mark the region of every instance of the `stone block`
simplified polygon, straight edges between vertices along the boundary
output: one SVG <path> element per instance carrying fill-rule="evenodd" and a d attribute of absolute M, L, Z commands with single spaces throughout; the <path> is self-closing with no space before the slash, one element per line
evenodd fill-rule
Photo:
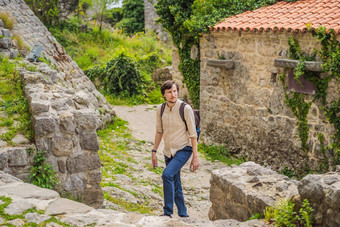
<path fill-rule="evenodd" d="M 68 156 L 71 154 L 73 154 L 73 143 L 72 139 L 69 138 L 65 138 L 61 136 L 55 136 L 52 140 L 52 146 L 51 150 L 54 155 L 58 157 L 64 156 Z"/>
<path fill-rule="evenodd" d="M 71 173 L 76 173 L 93 170 L 98 169 L 101 167 L 100 159 L 98 154 L 94 155 L 82 155 L 72 158 L 68 158 L 66 162 L 67 170 Z"/>
<path fill-rule="evenodd" d="M 87 179 L 86 177 L 87 183 L 87 184 L 92 186 L 99 187 L 100 189 L 100 184 L 102 180 L 102 174 L 100 170 L 94 170 L 87 173 Z"/>
<path fill-rule="evenodd" d="M 0 47 L 8 49 L 12 47 L 12 42 L 11 38 L 0 38 Z"/>
<path fill-rule="evenodd" d="M 27 152 L 25 148 L 13 148 L 15 149 L 10 149 L 8 150 L 9 158 L 9 166 L 12 167 L 26 166 L 28 163 L 28 157 Z"/>
<path fill-rule="evenodd" d="M 1 171 L 8 167 L 8 160 L 9 156 L 7 150 L 5 149 L 3 150 L 1 150 L 0 153 L 0 169 Z"/>
<path fill-rule="evenodd" d="M 98 151 L 100 147 L 99 146 L 99 141 L 96 132 L 88 133 L 84 132 L 80 134 L 80 145 L 82 149 L 87 150 L 93 151 L 97 152 Z"/>
<path fill-rule="evenodd" d="M 30 108 L 31 112 L 35 115 L 38 115 L 45 112 L 48 112 L 50 107 L 50 103 L 49 101 L 37 100 L 32 100 L 30 104 Z"/>
<path fill-rule="evenodd" d="M 4 24 L 2 20 L 0 18 L 0 27 L 4 27 Z"/>
<path fill-rule="evenodd" d="M 57 161 L 58 163 L 58 168 L 61 173 L 65 173 L 66 171 L 66 162 L 63 160 L 59 160 Z"/>
<path fill-rule="evenodd" d="M 85 175 L 84 173 L 81 173 L 77 174 L 71 174 L 67 179 L 65 185 L 66 186 L 65 189 L 67 191 L 73 192 L 78 191 L 82 191 L 86 189 L 86 180 Z"/>
<path fill-rule="evenodd" d="M 72 134 L 76 132 L 75 131 L 74 118 L 72 113 L 65 112 L 59 115 L 60 123 L 59 127 L 61 132 L 64 133 Z"/>
<path fill-rule="evenodd" d="M 1 34 L 6 37 L 10 37 L 11 36 L 10 31 L 9 29 L 0 29 L 1 30 Z"/>
<path fill-rule="evenodd" d="M 56 121 L 54 118 L 50 117 L 37 117 L 36 119 L 35 117 L 34 123 L 35 135 L 36 137 L 40 137 L 51 133 L 54 133 L 56 129 Z"/>
<path fill-rule="evenodd" d="M 92 132 L 96 130 L 97 128 L 97 118 L 95 112 L 90 110 L 91 109 L 83 109 L 74 112 L 74 117 L 77 124 L 77 127 L 88 132 Z"/>

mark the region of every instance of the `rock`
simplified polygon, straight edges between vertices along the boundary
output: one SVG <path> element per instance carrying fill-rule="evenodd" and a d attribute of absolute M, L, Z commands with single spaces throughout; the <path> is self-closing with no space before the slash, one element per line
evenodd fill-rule
<path fill-rule="evenodd" d="M 96 132 L 86 133 L 88 132 L 84 132 L 80 134 L 80 145 L 82 149 L 96 152 L 100 149 L 99 145 L 99 141 Z"/>
<path fill-rule="evenodd" d="M 29 142 L 29 140 L 28 139 L 23 136 L 25 135 L 19 134 L 15 136 L 12 140 L 13 143 L 18 144 L 28 144 Z"/>
<path fill-rule="evenodd" d="M 153 81 L 157 82 L 157 84 L 161 85 L 164 81 L 168 80 L 172 80 L 172 68 L 171 66 L 167 66 L 169 67 L 160 68 L 153 71 L 152 76 Z"/>
<path fill-rule="evenodd" d="M 308 175 L 303 178 L 300 182 L 298 189 L 301 198 L 300 200 L 308 199 L 311 206 L 314 209 L 313 214 L 314 224 L 317 226 L 338 226 L 340 222 L 340 173 L 328 173 L 326 174 L 318 174 Z"/>
<path fill-rule="evenodd" d="M 266 206 L 271 206 L 282 198 L 290 198 L 294 195 L 298 194 L 297 185 L 294 181 L 290 181 L 283 176 L 269 169 L 267 169 L 253 162 L 247 162 L 238 166 L 234 166 L 216 170 L 213 171 L 211 177 L 210 198 L 212 205 L 209 211 L 209 219 L 214 220 L 231 218 L 240 221 L 245 221 L 253 214 L 258 213 L 262 213 Z"/>
<path fill-rule="evenodd" d="M 99 155 L 97 154 L 98 155 L 85 156 L 83 155 L 72 158 L 68 158 L 66 162 L 67 170 L 71 173 L 77 173 L 85 171 L 93 170 L 97 169 L 101 167 Z"/>
<path fill-rule="evenodd" d="M 11 36 L 10 31 L 9 29 L 0 29 L 1 32 L 3 36 L 8 37 L 10 37 Z"/>
<path fill-rule="evenodd" d="M 14 149 L 9 149 L 7 150 L 9 155 L 9 166 L 13 167 L 20 166 L 26 166 L 28 163 L 28 159 L 27 152 L 25 148 L 12 148 Z M 20 137 L 18 140 L 19 141 Z"/>
<path fill-rule="evenodd" d="M 35 135 L 39 137 L 55 132 L 56 126 L 56 122 L 54 118 L 48 117 L 36 117 L 34 121 L 34 127 Z"/>
<path fill-rule="evenodd" d="M 62 157 L 62 156 L 66 157 L 71 155 L 72 153 L 73 155 L 73 146 L 74 148 L 73 142 L 71 138 L 66 138 L 59 136 L 54 136 L 52 140 L 52 146 L 51 150 L 53 154 L 57 157 Z"/>
<path fill-rule="evenodd" d="M 51 223 L 46 224 L 46 227 L 63 227 L 63 226 L 53 222 L 49 222 Z"/>
<path fill-rule="evenodd" d="M 47 220 L 51 219 L 51 217 L 47 215 L 40 215 L 36 213 L 28 213 L 25 215 L 25 219 L 27 219 L 27 221 L 31 223 L 35 223 L 38 224 Z"/>
<path fill-rule="evenodd" d="M 15 220 L 8 221 L 6 222 L 13 225 L 17 227 L 23 226 L 25 223 L 22 219 L 13 219 Z"/>
<path fill-rule="evenodd" d="M 135 203 L 136 205 L 139 201 L 135 196 L 128 192 L 127 192 L 115 187 L 107 187 L 103 188 L 103 191 L 107 192 L 112 196 L 118 198 L 124 199 L 126 201 L 130 203 Z"/>
<path fill-rule="evenodd" d="M 93 208 L 81 203 L 73 201 L 68 199 L 61 198 L 51 203 L 47 208 L 45 213 L 48 215 L 58 215 L 68 213 L 86 213 L 92 210 L 93 210 Z"/>
<path fill-rule="evenodd" d="M 40 100 L 32 100 L 30 106 L 31 112 L 36 115 L 38 115 L 45 112 L 48 112 L 50 108 L 50 103 L 48 101 Z"/>
<path fill-rule="evenodd" d="M 12 186 L 2 187 L 0 188 L 0 192 L 4 192 L 9 194 L 11 196 L 17 196 L 26 199 L 32 199 L 47 200 L 56 199 L 60 197 L 58 193 L 52 190 L 38 187 L 34 185 L 26 183 L 20 183 L 19 185 L 17 184 Z"/>
<path fill-rule="evenodd" d="M 11 38 L 0 38 L 0 47 L 8 49 L 11 48 L 12 44 L 12 42 Z"/>
<path fill-rule="evenodd" d="M 28 209 L 34 208 L 34 205 L 24 200 L 20 200 L 13 202 L 6 207 L 4 211 L 6 214 L 13 215 L 19 215 L 21 214 Z"/>

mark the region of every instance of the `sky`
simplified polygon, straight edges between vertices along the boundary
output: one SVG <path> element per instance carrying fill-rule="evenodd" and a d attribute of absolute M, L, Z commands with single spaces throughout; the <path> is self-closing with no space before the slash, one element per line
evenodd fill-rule
<path fill-rule="evenodd" d="M 107 8 L 110 8 L 108 9 L 113 8 L 117 8 L 122 7 L 122 4 L 123 0 L 119 0 L 116 4 L 113 4 Z"/>

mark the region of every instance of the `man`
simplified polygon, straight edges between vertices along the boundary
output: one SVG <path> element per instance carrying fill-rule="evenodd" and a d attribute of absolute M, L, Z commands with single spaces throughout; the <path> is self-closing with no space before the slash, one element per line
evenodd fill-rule
<path fill-rule="evenodd" d="M 167 216 L 171 217 L 173 213 L 173 205 L 175 201 L 179 217 L 189 217 L 187 211 L 184 200 L 181 183 L 180 174 L 181 169 L 193 154 L 193 157 L 190 166 L 193 172 L 199 168 L 199 163 L 197 149 L 197 136 L 193 109 L 189 105 L 185 105 L 184 112 L 184 118 L 186 121 L 188 130 L 187 130 L 184 122 L 181 118 L 179 112 L 179 108 L 182 102 L 178 97 L 179 88 L 178 84 L 173 81 L 165 81 L 161 87 L 161 92 L 166 101 L 164 112 L 161 117 L 161 105 L 157 108 L 156 126 L 156 130 L 154 147 L 152 151 L 152 162 L 153 168 L 156 168 L 158 164 L 156 153 L 162 138 L 164 138 L 164 152 L 166 167 L 162 173 L 164 198 L 163 216 Z"/>

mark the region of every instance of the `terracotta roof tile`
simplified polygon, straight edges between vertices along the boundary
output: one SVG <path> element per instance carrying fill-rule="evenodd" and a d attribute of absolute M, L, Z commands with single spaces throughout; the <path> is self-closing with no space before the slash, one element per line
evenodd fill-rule
<path fill-rule="evenodd" d="M 311 24 L 312 28 L 317 28 L 320 26 L 324 26 L 327 30 L 334 29 L 340 35 L 340 0 L 301 0 L 296 2 L 289 2 L 281 1 L 273 5 L 263 7 L 253 11 L 247 11 L 241 14 L 227 18 L 225 21 L 219 23 L 211 28 L 212 31 L 216 30 L 217 31 L 231 30 L 238 31 L 248 30 L 253 31 L 267 31 L 274 30 L 298 32 L 299 31 L 306 32 L 306 24 Z"/>

